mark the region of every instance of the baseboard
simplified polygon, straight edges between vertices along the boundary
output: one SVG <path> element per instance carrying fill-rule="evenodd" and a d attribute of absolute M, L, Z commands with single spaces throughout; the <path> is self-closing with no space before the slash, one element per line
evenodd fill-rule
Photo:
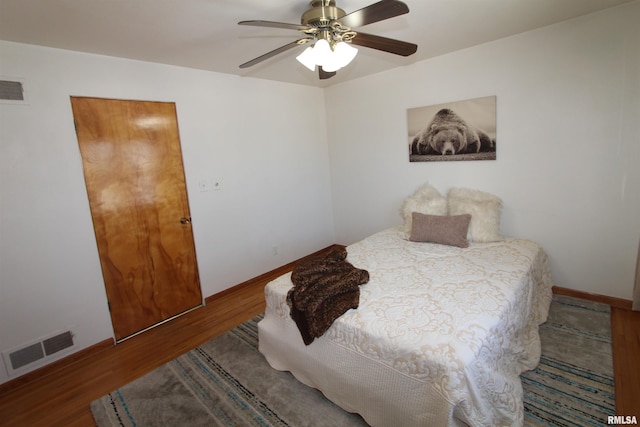
<path fill-rule="evenodd" d="M 237 291 L 243 288 L 252 286 L 259 282 L 265 282 L 276 278 L 292 270 L 296 263 L 306 259 L 320 255 L 336 247 L 345 247 L 342 245 L 334 244 L 325 248 L 282 266 L 213 295 L 205 298 L 205 305 L 220 298 Z M 563 287 L 553 286 L 552 290 L 554 294 L 574 297 L 596 302 L 607 304 L 613 307 L 630 310 L 632 310 L 632 301 L 625 299 L 587 292 Z"/>
<path fill-rule="evenodd" d="M 263 274 L 248 280 L 230 288 L 205 298 L 205 304 L 209 304 L 214 301 L 227 295 L 236 292 L 241 289 L 255 285 L 258 282 L 266 282 L 274 279 L 292 270 L 297 263 L 304 260 L 320 255 L 336 247 L 345 247 L 341 245 L 334 244 L 325 248 L 289 263 Z"/>
<path fill-rule="evenodd" d="M 22 375 L 16 378 L 0 384 L 0 396 L 17 388 L 64 367 L 72 364 L 77 361 L 88 357 L 105 349 L 113 347 L 114 343 L 113 339 L 107 339 L 87 348 L 74 353 L 66 357 L 35 370 Z M 281 275 L 292 270 L 296 263 L 309 258 L 320 255 L 333 248 L 344 246 L 335 244 L 315 252 L 304 257 L 232 287 L 214 295 L 210 296 L 205 299 L 206 304 L 224 296 L 235 292 L 242 288 L 251 286 L 258 282 L 264 281 L 271 278 L 275 279 Z"/>
<path fill-rule="evenodd" d="M 620 298 L 602 295 L 566 288 L 555 286 L 553 286 L 552 290 L 554 294 L 568 296 L 587 300 L 607 304 L 613 307 L 630 310 L 632 309 L 632 301 Z"/>
<path fill-rule="evenodd" d="M 84 349 L 79 351 L 57 361 L 11 380 L 0 385 L 0 396 L 21 386 L 70 364 L 104 350 L 104 349 L 113 347 L 114 343 L 113 339 L 107 339 Z M 259 282 L 264 282 L 270 279 L 274 279 L 292 270 L 296 263 L 322 254 L 336 247 L 345 247 L 342 245 L 335 244 L 325 248 L 251 279 L 218 293 L 205 298 L 205 305 L 222 297 L 235 292 L 243 288 L 252 286 Z M 624 299 L 591 293 L 557 286 L 553 286 L 552 290 L 554 294 L 574 297 L 607 304 L 613 307 L 630 310 L 632 309 L 632 301 Z"/>
<path fill-rule="evenodd" d="M 57 370 L 72 364 L 77 361 L 89 357 L 94 354 L 98 353 L 108 348 L 112 348 L 115 344 L 113 339 L 106 339 L 84 349 L 30 372 L 29 372 L 7 382 L 0 384 L 0 396 L 4 395 L 4 394 L 33 381 L 43 376 L 45 376 Z"/>

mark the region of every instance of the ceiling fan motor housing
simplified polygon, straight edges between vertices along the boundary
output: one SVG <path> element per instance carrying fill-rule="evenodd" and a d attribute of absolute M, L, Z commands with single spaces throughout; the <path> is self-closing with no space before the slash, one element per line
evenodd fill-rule
<path fill-rule="evenodd" d="M 302 15 L 301 22 L 304 25 L 308 25 L 316 27 L 328 27 L 331 22 L 343 17 L 347 14 L 343 9 L 336 7 L 335 0 L 313 0 L 311 3 L 311 8 Z"/>

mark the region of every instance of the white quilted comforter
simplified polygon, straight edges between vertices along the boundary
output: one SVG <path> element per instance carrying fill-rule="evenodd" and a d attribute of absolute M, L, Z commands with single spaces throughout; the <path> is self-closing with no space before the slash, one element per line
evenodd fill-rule
<path fill-rule="evenodd" d="M 290 317 L 285 297 L 292 285 L 289 273 L 270 283 L 265 290 L 267 303 L 265 318 L 260 325 L 260 349 L 275 369 L 292 371 L 300 381 L 323 391 L 327 397 L 347 410 L 360 413 L 371 425 L 432 425 L 517 426 L 523 424 L 523 406 L 520 373 L 536 366 L 540 356 L 538 325 L 546 320 L 551 299 L 551 281 L 546 254 L 535 242 L 509 238 L 497 243 L 473 243 L 467 248 L 406 241 L 399 227 L 377 233 L 348 247 L 348 260 L 355 266 L 369 271 L 370 281 L 361 287 L 360 307 L 340 317 L 323 336 L 309 346 L 304 345 Z"/>

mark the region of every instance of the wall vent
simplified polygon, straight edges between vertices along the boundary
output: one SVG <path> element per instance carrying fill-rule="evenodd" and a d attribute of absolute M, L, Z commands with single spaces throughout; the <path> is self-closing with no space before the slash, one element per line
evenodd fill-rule
<path fill-rule="evenodd" d="M 13 370 L 15 370 L 41 359 L 44 358 L 44 354 L 41 343 L 36 343 L 10 353 L 9 354 L 11 365 L 10 365 Z"/>
<path fill-rule="evenodd" d="M 0 104 L 28 104 L 27 96 L 27 92 L 25 88 L 25 83 L 24 79 L 4 76 L 0 76 Z"/>
<path fill-rule="evenodd" d="M 73 346 L 73 336 L 69 330 L 65 332 L 44 340 L 42 342 L 46 355 L 49 356 L 60 351 Z"/>
<path fill-rule="evenodd" d="M 18 81 L 0 80 L 0 99 L 4 100 L 15 101 L 24 101 L 24 93 L 23 86 L 22 82 Z"/>
<path fill-rule="evenodd" d="M 57 356 L 62 356 L 68 353 L 68 351 L 62 351 L 73 348 L 75 344 L 73 338 L 75 337 L 71 331 L 58 332 L 26 345 L 6 351 L 2 353 L 6 367 L 10 375 L 17 375 L 25 373 L 33 369 L 44 365 L 58 358 Z"/>

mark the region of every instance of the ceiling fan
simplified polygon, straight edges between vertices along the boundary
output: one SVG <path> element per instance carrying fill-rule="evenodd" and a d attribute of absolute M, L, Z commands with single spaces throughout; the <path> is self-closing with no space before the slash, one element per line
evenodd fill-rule
<path fill-rule="evenodd" d="M 247 68 L 288 50 L 301 45 L 310 44 L 297 58 L 303 65 L 312 70 L 318 67 L 320 79 L 327 79 L 336 75 L 336 71 L 350 62 L 358 51 L 350 45 L 357 45 L 403 56 L 410 56 L 418 50 L 415 44 L 356 31 L 353 29 L 408 13 L 410 8 L 403 2 L 396 0 L 382 0 L 348 14 L 336 6 L 335 0 L 312 0 L 308 10 L 301 16 L 301 24 L 293 24 L 260 20 L 240 21 L 238 25 L 245 25 L 296 30 L 304 34 L 304 37 L 273 50 L 240 65 L 240 68 Z"/>

